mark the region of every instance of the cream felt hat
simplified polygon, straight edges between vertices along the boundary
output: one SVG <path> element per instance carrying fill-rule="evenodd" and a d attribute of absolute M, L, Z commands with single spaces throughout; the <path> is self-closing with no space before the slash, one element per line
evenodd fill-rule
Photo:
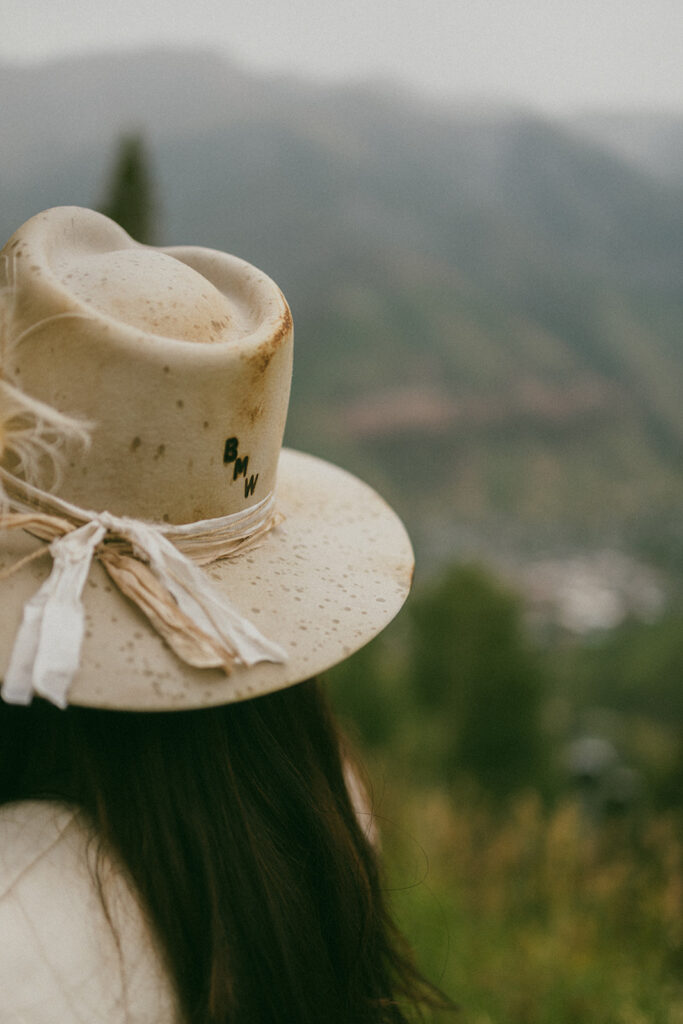
<path fill-rule="evenodd" d="M 343 470 L 311 456 L 282 448 L 292 368 L 292 322 L 286 301 L 271 279 L 237 257 L 197 247 L 159 249 L 138 244 L 107 217 L 81 208 L 55 208 L 33 217 L 17 231 L 0 254 L 0 672 L 3 699 L 26 704 L 36 693 L 56 703 L 129 710 L 189 709 L 241 700 L 286 687 L 325 670 L 365 644 L 391 620 L 406 599 L 414 567 L 410 543 L 400 520 L 373 490 Z"/>

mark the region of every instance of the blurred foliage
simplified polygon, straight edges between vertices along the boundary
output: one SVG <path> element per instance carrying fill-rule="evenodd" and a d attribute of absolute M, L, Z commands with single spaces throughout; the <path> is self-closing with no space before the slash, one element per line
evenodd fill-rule
<path fill-rule="evenodd" d="M 412 597 L 409 612 L 392 631 L 329 673 L 338 711 L 354 722 L 354 729 L 366 745 L 386 745 L 408 757 L 423 778 L 449 785 L 463 774 L 474 779 L 492 795 L 503 798 L 523 786 L 542 783 L 545 772 L 544 738 L 541 723 L 543 681 L 538 658 L 524 633 L 521 600 L 503 588 L 481 567 L 467 565 L 452 568 L 439 580 Z"/>
<path fill-rule="evenodd" d="M 576 803 L 563 802 L 549 812 L 533 793 L 516 797 L 502 813 L 471 790 L 449 800 L 440 790 L 417 790 L 408 776 L 395 773 L 378 809 L 383 849 L 395 911 L 405 932 L 411 936 L 421 966 L 462 1008 L 457 1018 L 437 1014 L 428 1021 L 459 1020 L 465 1024 L 679 1024 L 683 1018 L 683 861 L 678 823 L 672 816 L 652 816 L 635 827 L 625 819 L 588 826 Z"/>
<path fill-rule="evenodd" d="M 100 206 L 100 211 L 115 221 L 136 241 L 146 244 L 154 244 L 156 237 L 155 221 L 156 217 L 156 206 L 146 147 L 141 136 L 135 135 L 126 135 L 120 140 L 104 203 Z"/>
<path fill-rule="evenodd" d="M 457 772 L 471 775 L 492 794 L 505 795 L 540 779 L 543 743 L 540 722 L 542 682 L 537 662 L 524 635 L 520 599 L 500 587 L 483 569 L 475 566 L 457 566 L 419 596 L 412 606 L 414 629 L 410 683 L 418 707 L 427 713 L 426 736 L 446 735 L 441 744 L 443 763 L 441 770 L 446 782 Z"/>
<path fill-rule="evenodd" d="M 452 567 L 441 578 L 415 591 L 405 611 L 381 636 L 327 675 L 335 705 L 363 749 L 380 749 L 391 762 L 409 761 L 417 781 L 451 787 L 469 778 L 491 797 L 503 799 L 531 786 L 548 800 L 562 799 L 574 783 L 567 766 L 567 749 L 581 736 L 601 736 L 612 745 L 621 767 L 632 771 L 637 778 L 633 796 L 650 807 L 683 807 L 683 607 L 675 601 L 657 621 L 626 620 L 613 629 L 578 637 L 556 628 L 534 637 L 527 628 L 522 598 L 503 587 L 484 567 L 466 564 Z"/>
<path fill-rule="evenodd" d="M 561 685 L 572 685 L 576 700 L 584 704 L 591 702 L 617 708 L 626 713 L 646 714 L 666 723 L 683 719 L 683 609 L 672 607 L 655 622 L 643 622 L 636 619 L 628 619 L 610 631 L 581 644 L 559 646 L 552 651 L 554 673 Z"/>
<path fill-rule="evenodd" d="M 575 731 L 600 728 L 643 776 L 648 803 L 662 807 L 683 806 L 683 607 L 676 602 L 657 621 L 649 622 L 628 619 L 615 628 L 581 643 L 564 644 L 560 638 L 543 652 L 545 668 L 554 695 L 569 707 L 569 717 Z"/>
<path fill-rule="evenodd" d="M 576 638 L 555 629 L 534 640 L 525 626 L 522 602 L 479 566 L 454 566 L 441 579 L 415 592 L 406 610 L 377 640 L 328 674 L 332 699 L 354 738 L 367 771 L 367 788 L 379 835 L 395 911 L 425 973 L 462 1007 L 456 1019 L 468 1024 L 679 1024 L 683 1021 L 683 758 L 680 693 L 682 663 L 683 612 L 674 606 L 657 622 L 628 621 L 605 633 Z M 567 754 L 573 740 L 596 735 L 613 754 L 605 777 L 571 774 Z M 639 780 L 626 799 L 618 799 L 609 786 L 624 776 Z M 430 1024 L 455 1019 L 438 1013 L 427 1018 Z"/>

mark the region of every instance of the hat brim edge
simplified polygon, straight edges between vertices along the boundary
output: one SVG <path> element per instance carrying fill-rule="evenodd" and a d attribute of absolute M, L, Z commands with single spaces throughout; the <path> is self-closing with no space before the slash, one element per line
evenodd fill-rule
<path fill-rule="evenodd" d="M 229 676 L 219 669 L 195 669 L 182 662 L 164 643 L 139 610 L 119 592 L 99 564 L 93 564 L 84 592 L 86 627 L 81 663 L 68 695 L 68 704 L 111 710 L 144 711 L 191 710 L 245 700 L 282 689 L 322 673 L 367 644 L 391 621 L 403 605 L 411 586 L 414 561 L 410 540 L 398 516 L 374 490 L 350 473 L 320 458 L 284 448 L 279 461 L 276 504 L 283 519 L 255 549 L 212 564 L 206 570 L 214 586 L 267 637 L 283 646 L 288 656 L 284 664 L 260 663 L 251 667 L 235 666 Z M 4 673 L 21 615 L 21 608 L 50 570 L 47 556 L 0 582 L 0 603 L 3 613 L 0 625 L 0 664 Z M 14 557 L 36 541 L 4 534 Z"/>

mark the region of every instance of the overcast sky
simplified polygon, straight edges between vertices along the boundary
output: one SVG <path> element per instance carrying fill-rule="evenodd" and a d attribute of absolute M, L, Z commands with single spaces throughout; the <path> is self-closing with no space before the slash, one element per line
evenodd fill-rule
<path fill-rule="evenodd" d="M 137 0 L 1 0 L 0 60 L 25 61 L 95 50 L 146 46 L 202 44 L 221 50 L 251 68 L 327 79 L 376 78 L 403 81 L 422 92 L 447 98 L 484 98 L 520 102 L 550 111 L 570 111 L 590 107 L 683 110 L 683 0 L 377 0 L 299 0 L 290 4 L 274 0 Z"/>

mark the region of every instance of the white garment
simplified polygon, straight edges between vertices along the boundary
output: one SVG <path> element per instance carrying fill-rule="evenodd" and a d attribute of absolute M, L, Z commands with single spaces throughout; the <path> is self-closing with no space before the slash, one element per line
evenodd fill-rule
<path fill-rule="evenodd" d="M 54 802 L 28 801 L 0 807 L 0 1024 L 182 1024 L 178 1004 L 153 937 L 135 894 L 122 872 L 106 857 L 98 856 L 99 845 L 79 815 L 70 808 Z M 95 879 L 98 866 L 106 910 Z"/>

